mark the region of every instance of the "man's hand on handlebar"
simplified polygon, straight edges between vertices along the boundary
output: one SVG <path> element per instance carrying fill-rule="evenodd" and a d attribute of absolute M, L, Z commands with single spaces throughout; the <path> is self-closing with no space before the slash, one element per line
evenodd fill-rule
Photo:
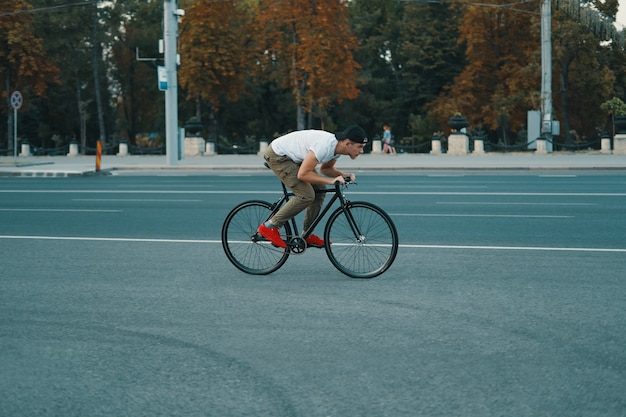
<path fill-rule="evenodd" d="M 344 177 L 344 176 L 341 175 L 336 177 L 335 178 L 333 182 L 336 184 L 338 183 L 339 184 L 344 185 L 347 183 L 355 182 L 356 176 L 355 178 L 355 174 L 349 174 L 349 175 Z"/>

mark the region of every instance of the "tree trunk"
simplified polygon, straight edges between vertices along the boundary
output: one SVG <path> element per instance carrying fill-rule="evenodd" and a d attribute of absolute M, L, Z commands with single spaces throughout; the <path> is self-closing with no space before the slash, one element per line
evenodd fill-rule
<path fill-rule="evenodd" d="M 314 119 L 315 115 L 313 110 L 314 108 L 314 104 L 312 99 L 309 99 L 309 111 L 307 117 L 307 128 L 309 129 L 313 129 L 314 127 Z"/>
<path fill-rule="evenodd" d="M 197 95 L 195 101 L 195 115 L 200 121 L 202 118 L 202 103 L 200 95 Z"/>
<path fill-rule="evenodd" d="M 297 130 L 302 130 L 306 129 L 306 116 L 302 102 L 304 99 L 304 93 L 308 80 L 308 74 L 305 74 L 297 89 L 296 99 L 297 109 Z M 294 75 L 296 72 L 294 69 Z M 295 79 L 294 82 L 298 82 Z"/>
<path fill-rule="evenodd" d="M 137 145 L 136 141 L 137 127 L 137 119 L 136 102 L 137 104 L 135 89 L 135 76 L 136 70 L 135 63 L 136 62 L 132 61 L 130 67 L 130 72 L 128 90 L 128 97 L 125 97 L 125 101 L 129 99 L 129 103 L 125 103 L 124 108 L 126 120 L 128 120 L 129 125 L 128 129 L 129 143 Z"/>
<path fill-rule="evenodd" d="M 566 62 L 561 65 L 560 77 L 561 83 L 561 100 L 562 112 L 561 116 L 562 120 L 562 132 L 564 132 L 565 141 L 565 145 L 573 145 L 573 138 L 571 132 L 570 134 L 571 127 L 569 119 L 569 111 L 568 88 L 569 79 L 568 78 L 568 73 L 571 60 L 567 60 Z"/>
<path fill-rule="evenodd" d="M 84 154 L 86 149 L 86 104 L 82 100 L 81 88 L 80 85 L 81 85 L 77 66 L 74 69 L 75 79 L 75 83 L 76 101 L 79 124 L 79 133 L 81 148 L 81 153 Z"/>
<path fill-rule="evenodd" d="M 12 152 L 13 148 L 13 142 L 12 138 L 13 134 L 12 126 L 13 120 L 13 111 L 7 111 L 7 149 Z M 7 65 L 6 74 L 7 72 L 6 79 L 7 103 L 7 109 L 12 109 L 10 98 L 11 91 L 10 82 L 10 70 Z"/>
<path fill-rule="evenodd" d="M 218 123 L 216 115 L 214 106 L 209 102 L 208 129 L 208 137 L 209 141 L 215 143 L 216 147 L 218 143 Z M 216 151 L 217 153 L 217 148 Z"/>
<path fill-rule="evenodd" d="M 304 130 L 305 128 L 305 115 L 303 105 L 299 104 L 297 106 L 297 130 Z"/>

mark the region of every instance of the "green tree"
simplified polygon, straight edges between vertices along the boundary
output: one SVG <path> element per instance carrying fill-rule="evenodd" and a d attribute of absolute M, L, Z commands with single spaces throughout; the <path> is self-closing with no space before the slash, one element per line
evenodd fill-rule
<path fill-rule="evenodd" d="M 158 90 L 157 77 L 157 67 L 163 58 L 159 53 L 158 42 L 163 36 L 162 22 L 163 16 L 162 0 L 127 0 L 122 2 L 118 1 L 112 11 L 111 19 L 122 23 L 118 26 L 111 26 L 111 30 L 116 29 L 113 33 L 112 56 L 113 67 L 112 74 L 117 82 L 116 89 L 117 96 L 115 101 L 116 121 L 115 127 L 117 136 L 135 143 L 136 136 L 141 133 L 153 132 L 164 133 L 164 93 Z"/>
<path fill-rule="evenodd" d="M 601 104 L 600 108 L 608 115 L 612 130 L 611 133 L 614 137 L 615 133 L 614 123 L 616 116 L 626 116 L 626 104 L 620 98 L 614 97 Z"/>
<path fill-rule="evenodd" d="M 564 138 L 566 146 L 573 144 L 575 131 L 578 135 L 588 137 L 597 134 L 597 128 L 603 125 L 605 117 L 599 110 L 602 103 L 611 95 L 615 78 L 614 73 L 605 65 L 608 49 L 601 44 L 601 39 L 579 23 L 557 12 L 554 17 L 553 44 L 553 56 L 555 63 L 556 81 L 553 93 L 556 102 L 554 106 L 561 122 L 561 134 Z"/>
<path fill-rule="evenodd" d="M 553 54 L 556 65 L 555 74 L 558 81 L 555 88 L 560 99 L 556 107 L 560 113 L 562 125 L 561 134 L 565 136 L 565 144 L 572 144 L 575 135 L 583 137 L 595 136 L 603 125 L 605 116 L 600 110 L 601 103 L 621 90 L 620 83 L 615 83 L 618 78 L 624 79 L 624 59 L 612 60 L 616 57 L 624 57 L 624 36 L 616 33 L 613 23 L 617 12 L 618 2 L 615 0 L 591 1 L 570 2 L 567 7 L 561 3 L 553 15 Z"/>
<path fill-rule="evenodd" d="M 383 124 L 390 124 L 396 136 L 402 137 L 410 131 L 409 117 L 411 113 L 425 115 L 424 106 L 435 98 L 463 67 L 463 49 L 457 43 L 460 13 L 457 7 L 448 4 L 407 2 L 391 0 L 356 0 L 350 3 L 350 15 L 355 34 L 359 37 L 361 46 L 356 56 L 363 69 L 361 75 L 365 82 L 361 87 L 362 95 L 351 103 L 353 109 L 364 113 L 361 117 L 370 130 L 380 132 Z"/>
<path fill-rule="evenodd" d="M 95 140 L 103 135 L 99 132 L 104 130 L 104 115 L 107 111 L 106 98 L 98 107 L 97 90 L 104 90 L 106 95 L 107 80 L 103 70 L 99 68 L 97 80 L 94 73 L 95 65 L 102 66 L 102 60 L 98 56 L 103 50 L 99 47 L 100 41 L 94 43 L 94 29 L 99 29 L 101 23 L 96 21 L 97 16 L 95 8 L 96 2 L 81 4 L 66 5 L 57 11 L 58 2 L 51 0 L 32 0 L 37 13 L 34 14 L 34 26 L 38 34 L 42 36 L 46 53 L 59 69 L 59 77 L 60 83 L 49 86 L 46 97 L 39 101 L 40 115 L 38 122 L 41 145 L 46 147 L 46 138 L 53 136 L 58 139 L 55 145 L 61 145 L 72 139 L 79 139 L 83 153 L 88 145 L 95 148 Z M 96 30 L 99 40 L 103 31 Z M 97 88 L 97 83 L 102 83 L 105 87 Z"/>

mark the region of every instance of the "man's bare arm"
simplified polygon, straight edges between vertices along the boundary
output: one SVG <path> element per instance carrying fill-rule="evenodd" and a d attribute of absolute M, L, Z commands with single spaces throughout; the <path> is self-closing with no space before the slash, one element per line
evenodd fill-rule
<path fill-rule="evenodd" d="M 321 165 L 320 169 L 321 173 L 330 178 L 323 177 L 317 174 L 315 170 L 319 163 L 313 151 L 309 151 L 309 152 L 303 161 L 298 172 L 298 178 L 299 180 L 313 184 L 334 184 L 335 180 L 344 184 L 343 173 L 334 167 L 336 161 L 334 160 L 328 162 Z"/>

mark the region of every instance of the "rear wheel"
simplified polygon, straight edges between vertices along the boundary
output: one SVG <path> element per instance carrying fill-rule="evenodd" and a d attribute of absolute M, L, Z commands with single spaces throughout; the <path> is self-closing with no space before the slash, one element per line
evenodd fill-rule
<path fill-rule="evenodd" d="M 248 201 L 237 206 L 227 215 L 222 228 L 222 245 L 227 256 L 233 265 L 242 271 L 250 274 L 261 275 L 272 273 L 281 267 L 286 261 L 289 255 L 288 249 L 277 248 L 257 233 L 258 226 L 269 218 L 272 208 L 270 203 L 263 201 Z M 290 224 L 285 224 L 280 230 L 284 240 L 286 236 L 291 236 Z"/>
<path fill-rule="evenodd" d="M 353 278 L 373 278 L 385 272 L 392 264 L 397 254 L 398 246 L 398 234 L 393 222 L 386 212 L 371 203 L 363 202 L 349 202 L 345 210 L 340 208 L 332 213 L 327 223 L 324 234 L 326 243 L 325 248 L 330 261 L 339 271 Z"/>

